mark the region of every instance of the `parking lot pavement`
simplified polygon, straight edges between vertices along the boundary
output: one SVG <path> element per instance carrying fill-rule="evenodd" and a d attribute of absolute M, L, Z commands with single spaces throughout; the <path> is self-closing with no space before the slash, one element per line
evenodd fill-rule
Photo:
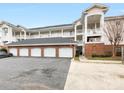
<path fill-rule="evenodd" d="M 120 64 L 110 64 L 94 63 L 90 63 L 72 62 L 70 68 L 67 79 L 65 86 L 65 90 L 83 90 L 81 89 L 88 90 L 102 90 L 111 89 L 109 90 L 114 89 L 112 90 L 124 89 L 124 65 Z"/>
<path fill-rule="evenodd" d="M 71 59 L 63 58 L 38 58 L 14 57 L 9 57 L 11 58 L 6 58 L 0 59 L 0 89 L 2 90 L 15 89 L 13 90 L 24 89 L 24 90 L 31 89 L 43 89 L 41 90 L 46 89 L 44 90 L 51 89 L 64 89 L 65 84 L 67 76 L 71 62 Z"/>

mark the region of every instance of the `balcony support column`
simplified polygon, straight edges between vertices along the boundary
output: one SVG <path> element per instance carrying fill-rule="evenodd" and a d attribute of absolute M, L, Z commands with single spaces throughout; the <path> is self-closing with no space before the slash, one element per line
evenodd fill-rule
<path fill-rule="evenodd" d="M 97 30 L 97 24 L 95 22 L 95 33 Z"/>
<path fill-rule="evenodd" d="M 20 41 L 22 37 L 22 33 L 20 31 Z"/>
<path fill-rule="evenodd" d="M 63 29 L 61 29 L 61 35 L 63 38 Z"/>
<path fill-rule="evenodd" d="M 39 35 L 39 39 L 40 37 L 40 31 L 38 33 Z"/>
<path fill-rule="evenodd" d="M 51 37 L 51 31 L 49 31 L 49 37 Z"/>
<path fill-rule="evenodd" d="M 24 31 L 24 39 L 26 39 L 26 31 Z"/>
<path fill-rule="evenodd" d="M 85 24 L 84 28 L 85 32 L 85 36 L 84 34 L 85 38 L 84 36 L 85 42 L 86 44 L 87 40 L 87 14 L 85 17 L 84 25 Z"/>
<path fill-rule="evenodd" d="M 31 34 L 30 32 L 28 37 L 31 38 Z"/>
<path fill-rule="evenodd" d="M 102 34 L 101 41 L 102 42 L 104 42 L 104 29 L 103 31 L 104 25 L 104 13 L 101 14 L 100 25 L 100 30 Z"/>
<path fill-rule="evenodd" d="M 75 25 L 74 28 L 74 36 L 75 34 L 74 40 L 77 41 L 77 25 Z"/>

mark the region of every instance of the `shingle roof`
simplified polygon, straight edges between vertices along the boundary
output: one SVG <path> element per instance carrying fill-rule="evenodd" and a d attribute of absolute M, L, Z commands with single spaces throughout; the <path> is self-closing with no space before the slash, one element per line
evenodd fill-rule
<path fill-rule="evenodd" d="M 56 25 L 52 26 L 40 27 L 33 28 L 29 28 L 30 31 L 29 32 L 44 31 L 53 30 L 59 30 L 63 28 L 73 28 L 73 24 L 64 24 L 60 25 Z"/>
<path fill-rule="evenodd" d="M 41 29 L 54 27 L 58 27 L 65 26 L 69 26 L 73 24 L 62 24 L 60 25 L 56 25 L 50 26 L 40 27 L 34 28 L 30 28 L 30 30 Z"/>
<path fill-rule="evenodd" d="M 103 9 L 105 13 L 106 11 L 107 13 L 108 8 L 109 7 L 103 4 L 97 3 L 95 4 L 94 4 L 85 10 L 84 13 L 85 13 L 91 9 L 95 7 L 98 7 Z"/>
<path fill-rule="evenodd" d="M 74 44 L 73 45 L 77 43 L 72 39 L 68 38 L 64 38 L 60 37 L 58 38 L 44 38 L 30 39 L 24 40 L 16 42 L 13 42 L 6 45 L 11 46 L 19 46 L 32 45 L 63 45 L 61 44 L 65 45 L 69 45 L 72 44 L 70 45 Z"/>
<path fill-rule="evenodd" d="M 124 15 L 120 15 L 122 16 L 115 16 L 105 17 L 105 21 L 110 20 L 123 19 L 124 19 Z"/>

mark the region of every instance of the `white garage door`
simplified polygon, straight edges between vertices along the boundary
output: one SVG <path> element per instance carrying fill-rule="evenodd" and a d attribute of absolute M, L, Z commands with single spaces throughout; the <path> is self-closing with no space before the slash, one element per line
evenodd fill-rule
<path fill-rule="evenodd" d="M 28 56 L 28 49 L 26 48 L 20 48 L 19 51 L 19 56 Z"/>
<path fill-rule="evenodd" d="M 17 56 L 17 49 L 15 48 L 11 48 L 10 47 L 9 52 L 13 54 L 13 56 Z"/>
<path fill-rule="evenodd" d="M 56 57 L 56 49 L 54 48 L 44 48 L 44 57 Z"/>
<path fill-rule="evenodd" d="M 73 49 L 71 48 L 59 48 L 59 57 L 73 57 Z"/>
<path fill-rule="evenodd" d="M 32 48 L 31 51 L 31 56 L 36 56 L 37 57 L 41 56 L 41 49 L 39 48 Z"/>

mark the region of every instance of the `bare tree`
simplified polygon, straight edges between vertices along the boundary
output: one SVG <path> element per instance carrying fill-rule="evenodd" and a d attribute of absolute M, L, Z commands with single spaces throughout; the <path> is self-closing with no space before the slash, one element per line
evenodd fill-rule
<path fill-rule="evenodd" d="M 105 22 L 104 29 L 104 31 L 108 39 L 112 46 L 112 56 L 115 57 L 116 55 L 116 50 L 115 49 L 120 43 L 123 39 L 124 37 L 124 21 L 119 19 L 114 19 L 116 20 L 110 20 Z"/>

